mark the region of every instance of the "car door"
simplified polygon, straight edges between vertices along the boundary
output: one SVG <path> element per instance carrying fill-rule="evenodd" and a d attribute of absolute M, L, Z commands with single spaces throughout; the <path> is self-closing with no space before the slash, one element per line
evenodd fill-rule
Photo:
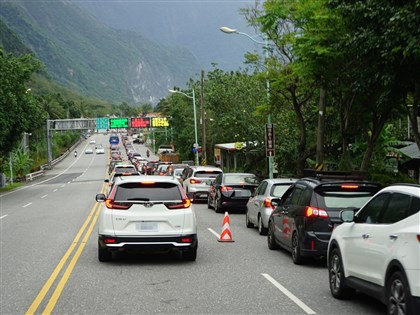
<path fill-rule="evenodd" d="M 268 182 L 264 180 L 261 183 L 257 188 L 255 192 L 251 197 L 248 202 L 247 206 L 248 210 L 248 217 L 250 221 L 254 224 L 258 224 L 258 214 L 264 206 L 264 200 L 265 198 L 268 185 Z"/>
<path fill-rule="evenodd" d="M 390 193 L 383 193 L 376 196 L 372 199 L 361 209 L 357 213 L 353 222 L 343 230 L 343 238 L 345 242 L 345 246 L 342 250 L 343 259 L 346 261 L 345 265 L 347 266 L 346 273 L 346 277 L 353 276 L 359 278 L 371 280 L 375 276 L 370 276 L 366 274 L 367 269 L 377 268 L 377 265 L 370 267 L 368 265 L 374 258 L 370 257 L 373 253 L 374 248 L 369 248 L 372 240 L 372 231 L 376 230 L 379 223 L 379 216 L 381 212 L 386 206 L 390 197 Z"/>
<path fill-rule="evenodd" d="M 403 229 L 400 222 L 408 216 L 410 211 L 411 196 L 399 193 L 392 193 L 388 202 L 379 215 L 378 223 L 371 226 L 371 228 L 365 236 L 363 240 L 363 250 L 366 254 L 366 265 L 364 271 L 364 279 L 382 286 L 384 285 L 384 277 L 389 261 L 393 255 L 399 248 L 404 246 L 404 240 L 400 238 L 397 232 Z"/>

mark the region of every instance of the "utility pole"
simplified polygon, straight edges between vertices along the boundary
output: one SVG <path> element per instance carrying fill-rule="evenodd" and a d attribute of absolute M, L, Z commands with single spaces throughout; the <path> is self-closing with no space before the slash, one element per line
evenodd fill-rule
<path fill-rule="evenodd" d="M 201 108 L 201 114 L 202 134 L 202 163 L 203 165 L 207 165 L 206 144 L 206 125 L 205 116 L 204 95 L 204 70 L 201 70 L 201 89 L 200 94 Z"/>

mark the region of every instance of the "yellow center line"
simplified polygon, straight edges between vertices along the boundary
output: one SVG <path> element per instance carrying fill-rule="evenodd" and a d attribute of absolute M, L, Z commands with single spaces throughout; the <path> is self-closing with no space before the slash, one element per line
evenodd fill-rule
<path fill-rule="evenodd" d="M 46 295 L 57 278 L 64 266 L 80 239 L 89 223 L 92 219 L 96 223 L 97 218 L 101 208 L 99 203 L 96 203 L 93 207 L 86 220 L 81 227 L 78 232 L 72 243 L 56 267 L 53 272 L 40 291 L 25 314 L 26 315 L 30 315 L 34 314 L 44 299 Z M 105 188 L 105 184 L 100 191 L 104 192 Z M 90 237 L 92 227 L 89 228 L 90 233 L 88 233 Z M 83 240 L 87 237 L 85 236 Z"/>
<path fill-rule="evenodd" d="M 90 236 L 97 221 L 101 208 L 99 207 L 96 212 L 94 217 L 90 224 L 89 228 L 82 241 L 78 249 L 73 257 L 64 274 L 57 286 L 48 303 L 42 314 L 51 314 L 64 288 L 64 287 L 68 280 L 88 240 Z"/>

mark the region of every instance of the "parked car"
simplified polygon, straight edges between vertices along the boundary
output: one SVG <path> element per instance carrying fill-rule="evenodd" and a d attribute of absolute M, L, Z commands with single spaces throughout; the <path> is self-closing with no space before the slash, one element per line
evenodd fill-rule
<path fill-rule="evenodd" d="M 208 191 L 209 187 L 212 182 L 219 174 L 223 173 L 222 169 L 214 166 L 189 166 L 184 169 L 181 178 L 183 187 L 189 196 L 193 201 L 202 200 L 208 200 Z"/>
<path fill-rule="evenodd" d="M 198 246 L 196 217 L 190 202 L 180 184 L 177 180 L 166 176 L 139 176 L 122 177 L 113 187 L 108 197 L 103 194 L 96 195 L 96 202 L 103 202 L 103 207 L 98 219 L 98 259 L 102 262 L 113 260 L 113 252 L 122 250 L 161 251 L 168 251 L 177 250 L 182 252 L 182 259 L 189 261 L 196 260 Z"/>
<path fill-rule="evenodd" d="M 340 214 L 343 223 L 333 230 L 328 249 L 328 268 L 330 289 L 332 296 L 339 299 L 348 298 L 354 295 L 355 289 L 378 299 L 387 305 L 387 314 L 418 314 L 420 307 L 420 185 L 408 184 L 395 184 L 381 190 L 355 214 L 353 210 L 343 210 Z"/>
<path fill-rule="evenodd" d="M 229 209 L 230 210 L 237 209 L 241 210 L 246 209 L 246 205 L 253 192 L 256 190 L 259 182 L 256 175 L 249 173 L 220 173 L 210 185 L 208 191 L 208 208 L 213 208 L 217 214 Z"/>
<path fill-rule="evenodd" d="M 270 216 L 268 226 L 268 247 L 273 250 L 280 246 L 291 252 L 294 264 L 302 264 L 310 257 L 318 258 L 327 256 L 328 243 L 334 226 L 342 222 L 338 215 L 342 209 L 358 209 L 382 187 L 378 183 L 360 180 L 353 180 L 340 174 L 334 179 L 329 175 L 324 173 L 314 178 L 302 178 L 295 182 L 285 193 L 280 203 L 273 211 Z"/>
<path fill-rule="evenodd" d="M 268 224 L 269 218 L 273 210 L 280 202 L 283 195 L 286 191 L 297 179 L 291 178 L 275 178 L 273 179 L 266 179 L 262 181 L 249 199 L 246 206 L 246 227 L 251 228 L 257 226 L 260 235 L 266 235 L 268 230 Z"/>

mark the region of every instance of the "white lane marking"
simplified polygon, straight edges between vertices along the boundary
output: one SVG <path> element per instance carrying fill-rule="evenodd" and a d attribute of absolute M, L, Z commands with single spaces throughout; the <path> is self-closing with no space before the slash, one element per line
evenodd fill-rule
<path fill-rule="evenodd" d="M 48 196 L 48 194 L 44 195 L 40 198 L 42 199 Z"/>
<path fill-rule="evenodd" d="M 208 230 L 218 238 L 220 238 L 220 235 L 213 230 L 214 229 L 208 228 Z"/>
<path fill-rule="evenodd" d="M 55 192 L 59 189 L 54 189 L 53 192 Z"/>
<path fill-rule="evenodd" d="M 263 273 L 261 275 L 264 277 L 269 281 L 283 293 L 296 304 L 308 314 L 317 314 L 292 293 L 279 283 L 273 278 L 270 275 Z"/>
<path fill-rule="evenodd" d="M 0 220 L 8 216 L 7 214 L 2 216 L 1 215 Z"/>
<path fill-rule="evenodd" d="M 32 202 L 29 203 L 23 206 L 25 208 L 33 204 L 32 203 Z"/>
<path fill-rule="evenodd" d="M 65 187 L 65 185 L 64 183 L 61 187 L 60 185 L 61 188 Z"/>

